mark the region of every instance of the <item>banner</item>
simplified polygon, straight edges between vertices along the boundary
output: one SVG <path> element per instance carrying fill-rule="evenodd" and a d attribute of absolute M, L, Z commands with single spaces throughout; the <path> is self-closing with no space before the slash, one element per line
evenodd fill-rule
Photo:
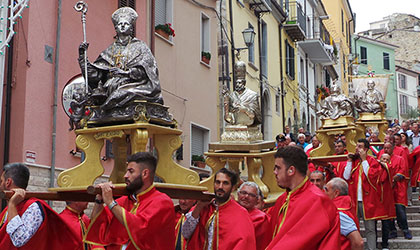
<path fill-rule="evenodd" d="M 381 92 L 386 102 L 386 100 L 388 83 L 389 81 L 389 75 L 375 75 L 377 76 L 369 77 L 366 76 L 362 77 L 356 77 L 352 78 L 353 88 L 354 92 L 354 96 L 362 96 L 362 92 L 367 89 L 367 82 L 372 79 L 375 83 L 375 89 L 376 89 Z"/>

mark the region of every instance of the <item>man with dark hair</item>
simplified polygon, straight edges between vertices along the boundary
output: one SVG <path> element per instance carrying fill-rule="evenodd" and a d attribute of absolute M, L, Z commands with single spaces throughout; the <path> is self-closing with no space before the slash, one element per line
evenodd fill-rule
<path fill-rule="evenodd" d="M 297 147 L 289 146 L 276 152 L 274 172 L 279 187 L 286 189 L 286 192 L 277 199 L 276 203 L 269 213 L 271 216 L 271 222 L 272 240 L 266 249 L 278 249 L 285 247 L 288 249 L 340 249 L 340 228 L 338 212 L 332 201 L 318 188 L 311 184 L 306 176 L 307 168 L 307 157 L 303 150 Z M 321 214 L 320 211 L 326 211 Z"/>
<path fill-rule="evenodd" d="M 88 207 L 88 202 L 66 201 L 66 208 L 59 214 L 62 219 L 68 223 L 70 230 L 73 230 L 74 234 L 79 236 L 79 242 L 81 246 L 80 249 L 87 250 L 98 250 L 105 248 L 101 246 L 94 246 L 90 244 L 83 243 L 83 238 L 90 223 L 89 217 L 84 214 L 84 210 Z"/>
<path fill-rule="evenodd" d="M 359 139 L 356 146 L 356 152 L 347 154 L 348 160 L 343 175 L 344 179 L 349 183 L 349 194 L 355 204 L 357 204 L 356 210 L 359 219 L 363 219 L 366 230 L 367 245 L 368 249 L 376 249 L 376 224 L 375 220 L 387 217 L 387 213 L 380 201 L 380 197 L 378 194 L 378 180 L 381 172 L 381 168 L 377 160 L 367 154 L 370 144 L 366 139 Z"/>
<path fill-rule="evenodd" d="M 254 182 L 247 181 L 247 182 L 242 183 L 237 193 L 238 195 L 238 203 L 247 210 L 253 223 L 254 227 L 256 242 L 257 246 L 256 250 L 264 250 L 270 241 L 270 227 L 269 216 L 265 213 L 257 208 L 260 197 L 263 198 L 263 194 L 257 184 Z"/>
<path fill-rule="evenodd" d="M 255 249 L 256 245 L 254 229 L 252 222 L 246 209 L 242 207 L 235 201 L 231 198 L 231 194 L 237 182 L 238 178 L 235 173 L 225 168 L 221 168 L 215 175 L 214 180 L 214 185 L 215 199 L 209 202 L 199 201 L 193 211 L 189 212 L 186 216 L 187 218 L 182 228 L 182 233 L 185 238 L 189 239 L 187 249 L 203 249 L 207 250 L 218 249 Z"/>
<path fill-rule="evenodd" d="M 93 209 L 92 214 L 93 221 L 89 228 L 84 242 L 96 245 L 105 245 L 107 250 L 120 249 L 173 249 L 175 245 L 175 214 L 172 200 L 166 195 L 156 190 L 153 184 L 157 162 L 156 158 L 148 152 L 139 152 L 128 157 L 128 162 L 125 176 L 124 176 L 130 195 L 121 197 L 116 200 L 113 199 L 113 186 L 112 182 L 103 183 L 98 185 L 102 190 L 102 195 L 97 195 L 96 203 Z M 101 204 L 103 201 L 106 206 Z"/>
<path fill-rule="evenodd" d="M 362 250 L 364 244 L 358 228 L 358 223 L 356 213 L 356 209 L 348 193 L 348 185 L 344 179 L 337 177 L 335 177 L 324 186 L 325 192 L 329 198 L 333 201 L 337 208 L 339 213 L 340 219 L 341 250 L 356 249 Z"/>
<path fill-rule="evenodd" d="M 331 163 L 333 168 L 334 174 L 334 175 L 338 177 L 343 178 L 343 175 L 344 169 L 347 163 L 347 161 L 336 161 L 338 162 L 333 162 Z M 334 143 L 335 154 L 333 155 L 344 155 L 348 154 L 347 150 L 346 149 L 346 144 L 344 141 L 340 140 L 339 140 Z"/>
<path fill-rule="evenodd" d="M 78 239 L 76 234 L 71 231 L 66 223 L 59 217 L 57 213 L 53 210 L 43 201 L 33 198 L 25 199 L 26 188 L 30 177 L 29 169 L 23 163 L 12 163 L 4 166 L 0 184 L 0 191 L 9 190 L 15 192 L 8 202 L 8 206 L 0 215 L 0 249 L 38 249 L 42 250 L 51 249 L 69 249 L 67 250 L 81 249 L 81 243 Z M 61 242 L 66 242 L 65 246 Z"/>

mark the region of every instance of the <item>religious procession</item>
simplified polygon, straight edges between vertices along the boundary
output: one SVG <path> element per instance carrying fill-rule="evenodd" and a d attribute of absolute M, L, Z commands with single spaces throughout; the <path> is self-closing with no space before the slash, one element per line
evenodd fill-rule
<path fill-rule="evenodd" d="M 420 176 L 419 91 L 420 67 L 414 58 L 417 48 L 407 40 L 420 40 L 420 19 L 410 14 L 395 13 L 371 24 L 369 30 L 356 32 L 355 15 L 350 4 L 355 0 L 164 0 L 56 1 L 0 0 L 0 68 L 1 138 L 0 197 L 2 203 L 0 215 L 0 249 L 129 250 L 249 250 L 280 249 L 297 250 L 418 249 L 420 245 L 420 212 L 419 189 Z"/>

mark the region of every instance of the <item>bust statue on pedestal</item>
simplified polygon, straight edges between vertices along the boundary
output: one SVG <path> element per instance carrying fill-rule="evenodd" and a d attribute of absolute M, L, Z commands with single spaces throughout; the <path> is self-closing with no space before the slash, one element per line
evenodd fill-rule
<path fill-rule="evenodd" d="M 332 84 L 331 89 L 331 95 L 324 99 L 324 101 L 321 105 L 320 109 L 317 113 L 321 119 L 325 119 L 329 118 L 335 120 L 342 116 L 353 116 L 354 112 L 353 111 L 353 107 L 354 105 L 351 99 L 341 93 L 340 82 L 337 80 Z"/>
<path fill-rule="evenodd" d="M 262 140 L 262 135 L 258 125 L 261 124 L 262 118 L 258 94 L 254 91 L 246 87 L 246 65 L 244 61 L 239 61 L 235 64 L 236 82 L 235 90 L 230 94 L 226 88 L 223 90 L 224 100 L 224 108 L 225 114 L 224 119 L 229 125 L 226 126 L 225 131 L 222 135 L 222 141 L 233 141 L 248 142 L 258 140 Z"/>

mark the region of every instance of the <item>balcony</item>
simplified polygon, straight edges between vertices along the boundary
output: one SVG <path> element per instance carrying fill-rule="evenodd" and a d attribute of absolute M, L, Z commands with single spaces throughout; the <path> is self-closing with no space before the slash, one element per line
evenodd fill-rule
<path fill-rule="evenodd" d="M 312 29 L 309 29 L 307 33 L 308 34 L 306 40 L 298 42 L 298 45 L 307 53 L 310 60 L 315 63 L 319 63 L 325 66 L 332 65 L 336 63 L 336 57 L 334 53 L 336 50 L 335 45 L 331 38 L 329 33 L 319 19 L 315 19 L 314 18 L 315 22 L 309 22 L 313 24 Z"/>
<path fill-rule="evenodd" d="M 271 12 L 271 6 L 270 8 L 271 2 L 270 0 L 246 0 L 245 2 L 249 3 L 250 9 L 253 10 L 258 13 L 269 12 Z"/>
<path fill-rule="evenodd" d="M 302 7 L 299 3 L 286 1 L 284 4 L 285 11 L 288 15 L 286 20 L 284 26 L 283 25 L 285 31 L 293 41 L 301 41 L 305 39 L 306 29 L 306 15 L 303 11 Z"/>

